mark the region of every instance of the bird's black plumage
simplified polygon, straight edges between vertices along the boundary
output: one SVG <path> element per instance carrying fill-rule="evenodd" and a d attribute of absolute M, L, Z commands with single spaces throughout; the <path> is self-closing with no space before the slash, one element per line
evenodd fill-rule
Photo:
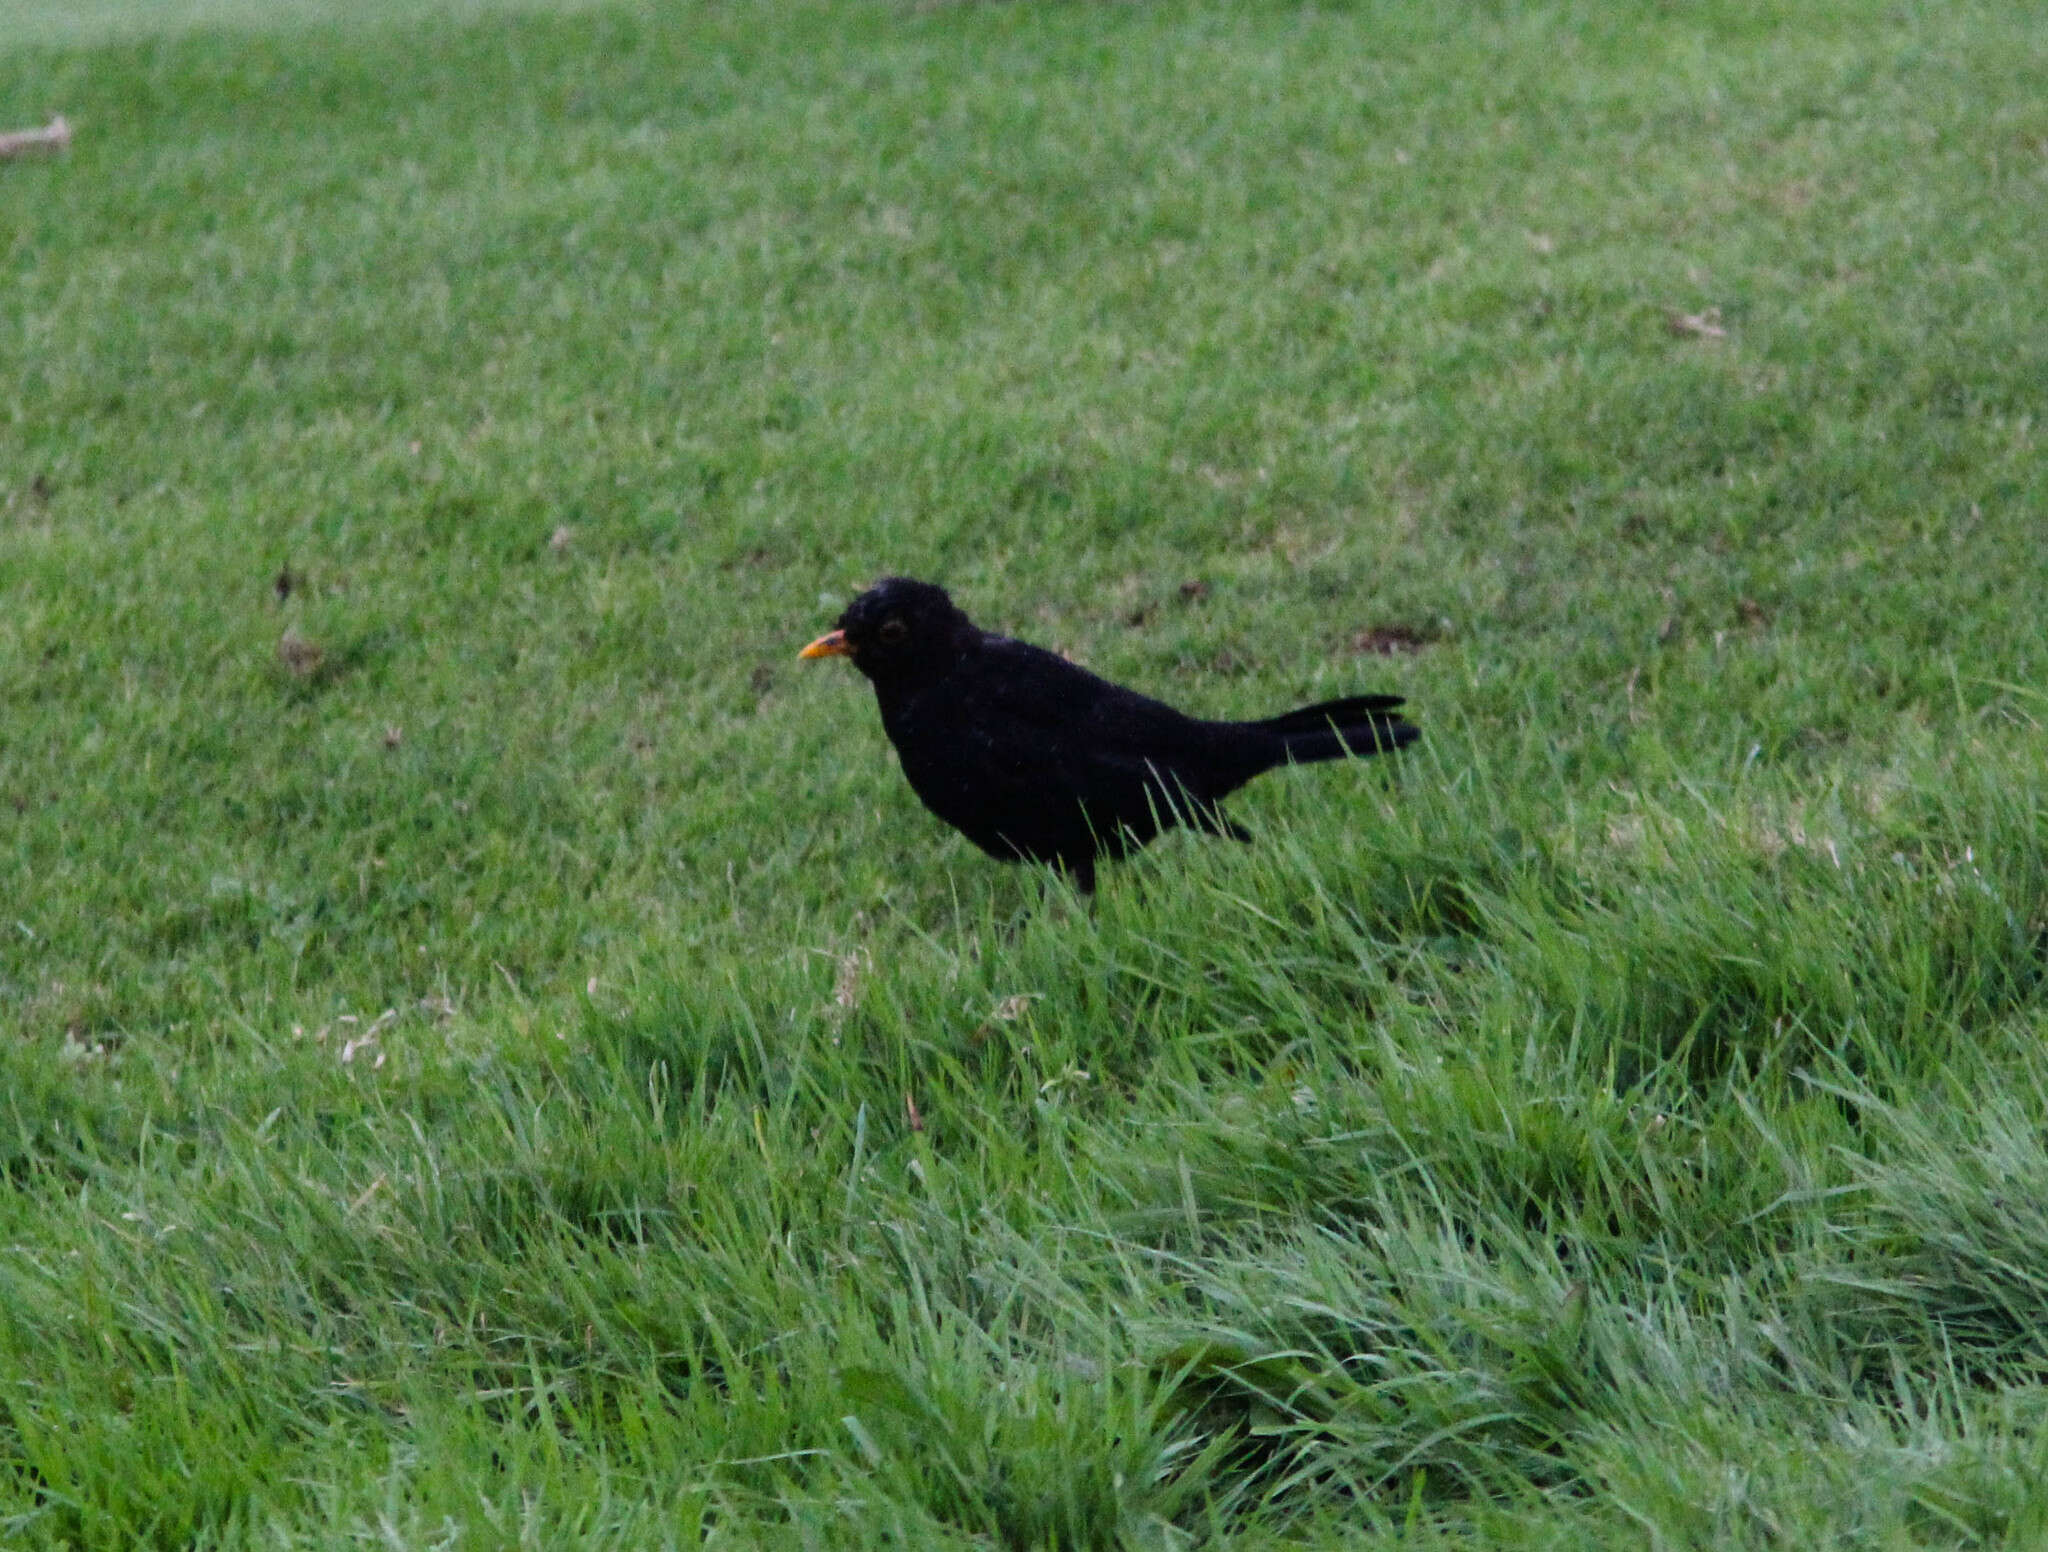
<path fill-rule="evenodd" d="M 928 808 L 995 858 L 1056 864 L 1084 889 L 1093 889 L 1096 859 L 1122 857 L 1177 823 L 1248 839 L 1218 808 L 1220 800 L 1258 774 L 1278 766 L 1387 752 L 1414 742 L 1418 730 L 1399 716 L 1400 696 L 1368 695 L 1329 701 L 1256 722 L 1203 721 L 1099 677 L 1053 653 L 977 628 L 939 586 L 891 577 L 853 600 L 830 633 L 805 649 L 805 656 L 847 655 L 875 687 L 884 725 L 911 785 Z"/>

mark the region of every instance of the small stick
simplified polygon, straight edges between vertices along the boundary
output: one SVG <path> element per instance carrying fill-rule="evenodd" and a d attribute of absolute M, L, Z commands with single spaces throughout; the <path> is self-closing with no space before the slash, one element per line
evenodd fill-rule
<path fill-rule="evenodd" d="M 72 137 L 70 125 L 62 115 L 57 115 L 46 127 L 0 134 L 0 161 L 38 153 L 60 154 L 69 149 Z"/>

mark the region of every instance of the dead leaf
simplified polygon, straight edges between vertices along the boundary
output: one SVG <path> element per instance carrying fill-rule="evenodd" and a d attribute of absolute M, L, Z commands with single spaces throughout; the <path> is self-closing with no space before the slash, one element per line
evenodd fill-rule
<path fill-rule="evenodd" d="M 997 1024 L 1012 1022 L 1023 1016 L 1032 1002 L 1038 1000 L 1041 994 L 1014 994 L 999 999 L 992 1008 L 988 1017 L 969 1036 L 970 1043 L 977 1047 L 985 1044 Z"/>
<path fill-rule="evenodd" d="M 69 150 L 72 137 L 71 126 L 62 114 L 55 116 L 43 127 L 0 133 L 0 160 L 39 154 L 60 155 Z"/>
<path fill-rule="evenodd" d="M 1718 340 L 1727 338 L 1727 332 L 1721 322 L 1721 310 L 1717 305 L 1695 314 L 1681 313 L 1674 309 L 1666 312 L 1667 330 L 1676 337 Z"/>
<path fill-rule="evenodd" d="M 1183 601 L 1192 602 L 1198 601 L 1209 596 L 1210 589 L 1207 583 L 1200 579 L 1191 579 L 1180 583 L 1177 594 Z"/>
<path fill-rule="evenodd" d="M 1739 617 L 1745 625 L 1754 628 L 1761 628 L 1768 625 L 1770 617 L 1762 605 L 1752 598 L 1745 597 L 1738 600 L 1736 608 Z"/>
<path fill-rule="evenodd" d="M 358 1054 L 374 1053 L 373 1067 L 381 1068 L 385 1061 L 385 1054 L 377 1048 L 382 1033 L 398 1021 L 399 1014 L 395 1008 L 388 1008 L 359 1034 L 346 1041 L 340 1054 L 340 1062 L 351 1065 Z M 354 1016 L 345 1015 L 336 1022 L 349 1023 L 359 1022 Z"/>
<path fill-rule="evenodd" d="M 1428 643 L 1428 638 L 1422 631 L 1403 625 L 1392 624 L 1364 628 L 1353 634 L 1350 644 L 1354 652 L 1392 657 L 1417 653 Z"/>
<path fill-rule="evenodd" d="M 832 998 L 836 1017 L 842 1018 L 857 1006 L 864 981 L 871 966 L 871 961 L 865 950 L 855 950 L 838 957 Z"/>
<path fill-rule="evenodd" d="M 557 555 L 565 554 L 572 544 L 574 536 L 572 528 L 567 525 L 560 525 L 553 531 L 548 542 L 550 550 Z"/>
<path fill-rule="evenodd" d="M 317 672 L 323 663 L 325 654 L 322 648 L 299 633 L 295 626 L 286 629 L 277 644 L 276 652 L 279 662 L 297 678 L 308 678 Z"/>

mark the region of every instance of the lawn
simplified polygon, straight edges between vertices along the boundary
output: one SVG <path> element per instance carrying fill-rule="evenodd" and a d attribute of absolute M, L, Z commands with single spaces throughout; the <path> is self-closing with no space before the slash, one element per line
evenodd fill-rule
<path fill-rule="evenodd" d="M 2027 1548 L 2048 1544 L 2048 241 L 2048 11 L 2020 0 L 1495 4 L 377 4 L 0 0 L 0 130 L 69 117 L 73 153 L 0 171 L 0 1541 L 29 1548 L 672 1546 Z M 1398 760 L 1273 774 L 1233 802 L 1254 846 L 1177 835 L 1106 877 L 1095 901 L 981 856 L 916 805 L 856 674 L 794 656 L 871 577 L 938 578 L 976 616 L 1204 714 L 1250 716 L 1367 689 L 1403 692 L 1426 737 Z"/>

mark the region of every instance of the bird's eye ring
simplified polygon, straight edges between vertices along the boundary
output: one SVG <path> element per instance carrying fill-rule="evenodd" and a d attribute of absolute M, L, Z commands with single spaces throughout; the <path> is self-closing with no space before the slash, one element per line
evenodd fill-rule
<path fill-rule="evenodd" d="M 901 618 L 891 618 L 881 625 L 877 633 L 879 640 L 886 644 L 899 644 L 907 638 L 909 628 Z"/>

